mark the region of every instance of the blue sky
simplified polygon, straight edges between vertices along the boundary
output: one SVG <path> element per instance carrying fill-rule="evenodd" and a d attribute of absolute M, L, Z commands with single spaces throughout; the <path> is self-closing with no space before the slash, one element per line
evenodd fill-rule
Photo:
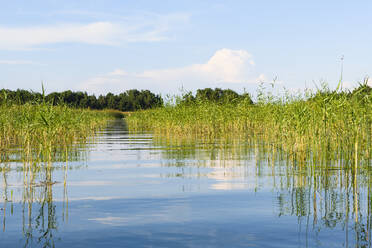
<path fill-rule="evenodd" d="M 12 89 L 22 88 L 40 91 L 42 80 L 48 92 L 72 89 L 98 94 L 110 92 L 118 93 L 132 88 L 147 89 L 160 94 L 179 93 L 181 88 L 188 90 L 207 87 L 231 88 L 240 92 L 246 90 L 253 93 L 260 82 L 271 82 L 275 77 L 277 85 L 292 90 L 319 85 L 322 80 L 335 87 L 340 76 L 341 56 L 344 56 L 344 87 L 351 87 L 372 73 L 372 29 L 369 24 L 372 8 L 372 1 L 232 1 L 207 0 L 149 1 L 80 0 L 50 1 L 1 1 L 0 16 L 0 87 Z"/>

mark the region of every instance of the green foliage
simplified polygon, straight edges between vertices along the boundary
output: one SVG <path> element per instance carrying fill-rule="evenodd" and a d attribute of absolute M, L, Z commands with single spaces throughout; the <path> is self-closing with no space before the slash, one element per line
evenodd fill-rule
<path fill-rule="evenodd" d="M 237 104 L 243 101 L 248 104 L 253 104 L 251 97 L 248 93 L 241 94 L 241 95 L 230 89 L 224 89 L 217 88 L 213 89 L 209 88 L 203 89 L 198 89 L 195 96 L 190 92 L 188 92 L 182 96 L 181 100 L 179 103 L 188 105 L 198 103 L 204 103 L 206 102 L 224 104 L 233 103 Z"/>
<path fill-rule="evenodd" d="M 96 130 L 104 125 L 109 118 L 112 118 L 113 114 L 109 112 L 73 109 L 65 105 L 55 106 L 47 103 L 35 104 L 26 103 L 22 105 L 5 105 L 7 104 L 0 105 L 0 162 L 11 161 L 15 159 L 30 163 L 34 162 L 47 161 L 53 160 L 56 154 L 63 154 L 74 144 L 91 136 Z"/>
<path fill-rule="evenodd" d="M 194 98 L 191 93 L 184 95 L 181 102 L 174 106 L 168 106 L 164 108 L 136 112 L 127 118 L 130 129 L 150 129 L 163 136 L 196 139 L 218 140 L 231 139 L 245 139 L 255 137 L 271 146 L 275 146 L 302 161 L 309 159 L 316 161 L 326 161 L 332 159 L 350 165 L 356 161 L 371 161 L 372 155 L 372 136 L 371 129 L 372 105 L 371 88 L 365 83 L 358 88 L 350 92 L 332 91 L 326 88 L 313 93 L 307 91 L 298 95 L 292 95 L 288 93 L 282 97 L 278 97 L 270 93 L 261 92 L 256 105 L 248 101 L 221 100 L 237 96 L 230 92 L 223 95 L 220 90 L 213 90 L 209 89 L 199 90 Z"/>
<path fill-rule="evenodd" d="M 0 92 L 0 103 L 15 104 L 23 105 L 27 103 L 36 104 L 41 103 L 45 101 L 53 105 L 65 104 L 70 107 L 79 108 L 102 109 L 113 109 L 123 111 L 132 111 L 163 106 L 163 101 L 161 97 L 147 90 L 137 91 L 139 90 L 132 89 L 117 95 L 110 93 L 104 95 L 100 95 L 98 98 L 94 95 L 90 95 L 86 92 L 73 92 L 69 90 L 62 92 L 53 92 L 45 96 L 44 89 L 42 94 L 30 91 L 22 90 L 11 91 L 11 90 L 2 89 Z"/>

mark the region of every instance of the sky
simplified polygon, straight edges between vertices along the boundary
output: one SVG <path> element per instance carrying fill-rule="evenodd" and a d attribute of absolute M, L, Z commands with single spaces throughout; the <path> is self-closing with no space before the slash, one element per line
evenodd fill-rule
<path fill-rule="evenodd" d="M 84 91 L 98 95 L 110 92 L 118 93 L 131 89 L 147 89 L 163 95 L 180 93 L 208 87 L 228 88 L 241 92 L 247 91 L 254 94 L 261 83 L 275 83 L 278 87 L 292 91 L 300 89 L 319 87 L 322 82 L 327 82 L 331 88 L 337 86 L 343 65 L 343 88 L 352 88 L 372 73 L 372 28 L 370 24 L 372 11 L 372 1 L 324 1 L 212 0 L 77 0 L 36 0 L 14 1 L 0 0 L 0 88 L 33 90 L 40 92 L 42 83 L 48 92 L 69 90 Z"/>

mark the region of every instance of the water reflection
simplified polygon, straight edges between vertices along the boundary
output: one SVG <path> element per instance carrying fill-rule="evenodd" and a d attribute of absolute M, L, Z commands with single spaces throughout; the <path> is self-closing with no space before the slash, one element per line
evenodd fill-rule
<path fill-rule="evenodd" d="M 267 235 L 277 233 L 277 241 L 286 236 L 286 242 L 280 243 L 282 247 L 296 246 L 313 247 L 371 247 L 371 226 L 372 221 L 371 162 L 364 161 L 357 165 L 345 166 L 345 161 L 330 160 L 324 161 L 315 159 L 307 161 L 293 155 L 284 153 L 278 146 L 247 137 L 240 140 L 191 141 L 160 137 L 154 139 L 150 133 L 128 133 L 122 121 L 115 121 L 89 143 L 76 145 L 74 150 L 60 152 L 51 163 L 24 164 L 17 159 L 1 163 L 2 183 L 2 205 L 1 210 L 3 234 L 0 245 L 34 247 L 74 246 L 70 229 L 74 229 L 79 237 L 95 228 L 97 240 L 110 240 L 112 246 L 118 245 L 130 238 L 132 246 L 154 245 L 149 237 L 153 233 L 162 241 L 171 239 L 181 246 L 192 246 L 190 240 L 211 246 L 219 246 L 217 230 L 229 231 L 223 235 L 231 247 L 248 245 L 265 246 L 270 245 Z M 287 219 L 296 218 L 296 226 L 278 226 L 273 223 L 287 223 Z M 84 245 L 92 247 L 97 246 L 93 241 Z M 288 230 L 296 232 L 296 238 L 291 234 Z M 116 230 L 118 235 L 110 238 L 105 236 L 114 235 Z M 195 234 L 195 229 L 205 233 Z M 223 222 L 216 221 L 223 217 Z"/>
<path fill-rule="evenodd" d="M 298 216 L 298 228 L 299 236 L 304 236 L 306 247 L 308 247 L 310 237 L 320 244 L 320 237 L 323 229 L 343 230 L 344 236 L 343 247 L 355 246 L 360 247 L 371 247 L 371 233 L 372 217 L 371 212 L 372 196 L 371 191 L 372 163 L 367 161 L 360 161 L 354 166 L 344 166 L 350 162 L 327 160 L 316 160 L 304 161 L 283 152 L 274 146 L 258 140 L 254 141 L 247 139 L 243 142 L 238 140 L 226 144 L 218 141 L 214 143 L 193 143 L 187 140 L 182 141 L 169 139 L 157 139 L 157 145 L 164 148 L 163 153 L 167 160 L 166 166 L 180 165 L 179 161 L 193 161 L 199 166 L 213 169 L 204 176 L 213 179 L 217 182 L 210 185 L 213 190 L 248 190 L 261 191 L 270 190 L 275 193 L 274 204 L 275 213 L 278 217 L 285 216 Z M 182 177 L 187 177 L 188 170 L 182 170 L 175 176 Z"/>
<path fill-rule="evenodd" d="M 53 192 L 53 186 L 57 184 L 63 184 L 63 200 L 62 221 L 67 220 L 68 214 L 67 181 L 68 162 L 63 166 L 51 163 L 28 164 L 18 165 L 20 164 L 8 163 L 2 164 L 3 191 L 2 224 L 3 233 L 7 231 L 7 224 L 12 223 L 14 217 L 19 219 L 15 221 L 22 221 L 23 247 L 30 247 L 55 247 L 54 241 L 57 231 L 58 225 L 56 209 L 56 204 L 54 200 L 55 196 Z M 64 177 L 59 178 L 60 181 L 55 181 L 52 173 L 57 170 L 63 171 Z M 10 182 L 7 178 L 12 177 Z M 18 216 L 22 216 L 20 220 Z"/>
<path fill-rule="evenodd" d="M 34 162 L 23 162 L 23 155 L 17 148 L 13 153 L 6 157 L 2 157 L 2 162 L 0 165 L 0 171 L 2 175 L 2 198 L 0 202 L 4 203 L 1 209 L 2 221 L 2 232 L 7 233 L 7 223 L 12 225 L 14 221 L 21 227 L 22 239 L 22 246 L 27 247 L 55 247 L 55 241 L 58 231 L 58 220 L 64 222 L 68 220 L 67 174 L 68 176 L 68 170 L 75 170 L 84 167 L 84 164 L 76 165 L 70 168 L 69 163 L 79 161 L 85 161 L 88 156 L 88 148 L 89 144 L 83 144 L 77 143 L 70 147 L 63 149 L 56 148 L 53 153 L 49 162 L 43 162 L 43 154 L 34 154 Z M 63 193 L 62 197 L 53 192 L 53 188 L 56 184 L 63 187 Z M 62 207 L 59 219 L 56 210 L 56 202 L 62 202 Z"/>

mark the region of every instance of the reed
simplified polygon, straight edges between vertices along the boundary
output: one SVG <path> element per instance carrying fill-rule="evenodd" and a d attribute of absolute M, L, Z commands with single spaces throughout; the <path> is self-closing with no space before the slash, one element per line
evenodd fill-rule
<path fill-rule="evenodd" d="M 93 111 L 85 109 L 73 109 L 66 106 L 55 106 L 45 103 L 17 105 L 9 104 L 5 104 L 0 105 L 0 162 L 17 161 L 21 161 L 30 163 L 34 162 L 51 161 L 62 154 L 67 154 L 67 150 L 75 144 L 82 142 L 105 124 L 108 118 L 113 118 L 109 112 L 101 111 Z"/>
<path fill-rule="evenodd" d="M 314 161 L 326 164 L 329 160 L 338 161 L 344 165 L 358 169 L 359 164 L 370 164 L 372 149 L 371 143 L 372 111 L 372 96 L 366 81 L 358 89 L 348 93 L 336 90 L 332 91 L 326 88 L 315 92 L 308 91 L 295 95 L 286 94 L 281 96 L 275 96 L 271 93 L 259 94 L 257 103 L 253 104 L 244 101 L 217 103 L 206 101 L 201 101 L 185 104 L 182 101 L 175 105 L 169 105 L 163 108 L 135 112 L 127 117 L 128 127 L 132 130 L 153 130 L 157 136 L 167 137 L 172 140 L 197 140 L 201 142 L 224 142 L 237 139 L 242 141 L 253 140 L 264 143 L 268 146 L 283 150 L 297 161 Z"/>

